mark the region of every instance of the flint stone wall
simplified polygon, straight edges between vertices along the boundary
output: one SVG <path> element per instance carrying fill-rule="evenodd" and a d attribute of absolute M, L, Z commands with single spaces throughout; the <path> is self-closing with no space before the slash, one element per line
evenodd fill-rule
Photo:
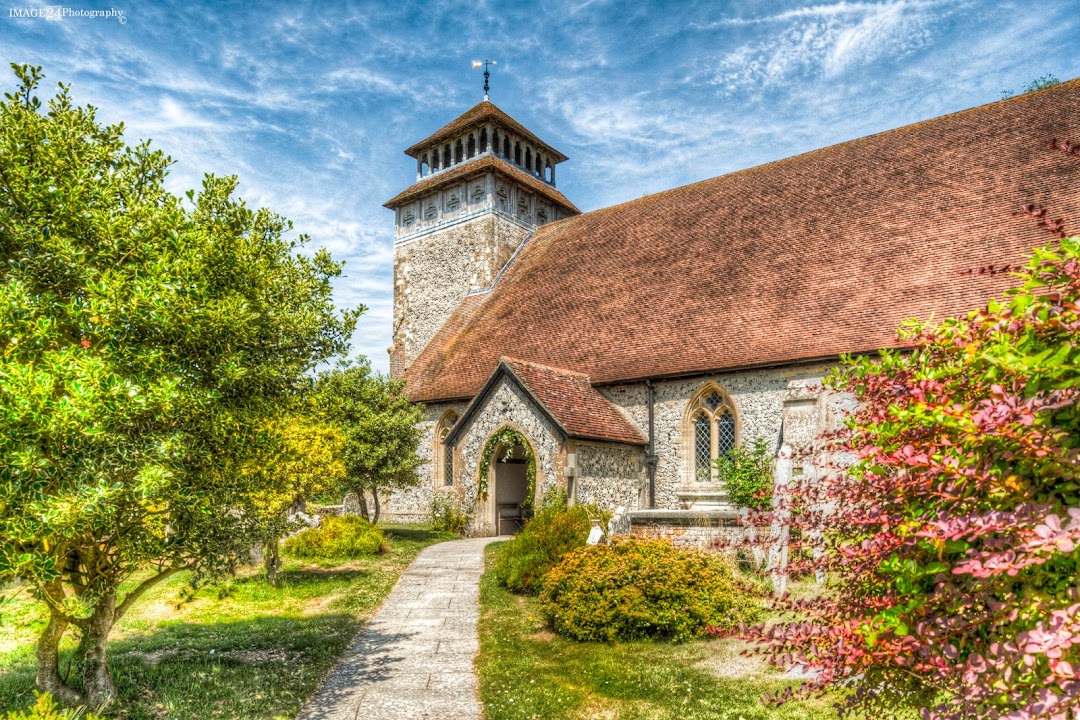
<path fill-rule="evenodd" d="M 574 496 L 577 502 L 591 504 L 613 511 L 619 506 L 635 510 L 648 501 L 644 493 L 647 486 L 644 448 L 624 445 L 592 443 L 578 441 L 576 445 L 578 476 L 575 480 Z"/>
<path fill-rule="evenodd" d="M 645 539 L 666 539 L 677 547 L 685 547 L 709 550 L 717 550 L 733 555 L 735 551 L 729 548 L 741 542 L 744 536 L 744 530 L 739 527 L 724 527 L 692 526 L 658 523 L 645 525 L 632 525 L 630 534 L 634 537 Z"/>
<path fill-rule="evenodd" d="M 781 427 L 785 412 L 785 404 L 808 402 L 816 408 L 823 407 L 816 389 L 824 376 L 834 365 L 830 362 L 810 365 L 716 374 L 692 379 L 654 382 L 654 404 L 655 452 L 658 458 L 656 474 L 656 508 L 681 509 L 678 491 L 693 489 L 696 484 L 693 474 L 693 438 L 684 435 L 684 423 L 690 399 L 708 383 L 715 384 L 727 393 L 735 408 L 738 426 L 737 443 L 748 443 L 758 436 L 766 439 L 774 452 L 778 451 Z M 636 424 L 646 432 L 648 427 L 647 387 L 642 383 L 600 387 L 609 399 L 629 412 Z M 829 421 L 823 409 L 814 415 L 817 428 L 824 428 Z"/>
<path fill-rule="evenodd" d="M 382 514 L 391 522 L 422 522 L 427 520 L 433 497 L 436 492 L 454 492 L 456 488 L 435 487 L 433 456 L 435 450 L 434 433 L 439 420 L 448 410 L 452 410 L 460 416 L 466 407 L 466 403 L 439 403 L 425 406 L 425 416 L 420 425 L 423 431 L 418 450 L 421 463 L 416 470 L 418 481 L 414 487 L 398 490 L 383 500 Z"/>
<path fill-rule="evenodd" d="M 489 286 L 516 249 L 531 231 L 524 226 L 490 213 L 399 244 L 395 249 L 394 276 L 394 324 L 397 329 L 392 352 L 399 354 L 404 364 L 399 371 L 411 364 L 470 290 Z"/>
<path fill-rule="evenodd" d="M 655 449 L 658 459 L 656 478 L 656 508 L 674 510 L 684 507 L 678 493 L 702 487 L 693 479 L 693 438 L 684 436 L 684 421 L 691 398 L 709 382 L 726 391 L 736 410 L 741 444 L 762 436 L 777 451 L 781 426 L 785 422 L 785 441 L 794 445 L 811 441 L 824 427 L 836 427 L 844 410 L 850 409 L 850 398 L 819 391 L 821 380 L 833 366 L 830 362 L 809 365 L 719 374 L 684 380 L 654 382 Z M 516 386 L 503 379 L 458 441 L 454 492 L 467 509 L 475 501 L 479 460 L 485 440 L 505 422 L 517 426 L 533 441 L 538 461 L 537 479 L 538 493 L 557 485 L 565 487 L 565 450 L 557 430 Z M 578 502 L 593 503 L 612 511 L 621 505 L 631 511 L 647 508 L 648 494 L 643 449 L 619 444 L 575 441 L 571 452 L 576 452 L 578 473 L 574 491 Z M 435 489 L 431 467 L 432 435 L 438 419 L 449 408 L 463 413 L 465 403 L 429 405 L 420 451 L 423 462 L 418 471 L 422 478 L 418 487 L 395 494 L 390 501 L 392 518 L 425 517 Z M 611 400 L 625 409 L 644 433 L 648 427 L 647 388 L 642 382 L 599 388 Z M 677 530 L 678 537 L 702 535 L 703 530 Z M 481 511 L 474 514 L 480 523 L 492 523 Z"/>

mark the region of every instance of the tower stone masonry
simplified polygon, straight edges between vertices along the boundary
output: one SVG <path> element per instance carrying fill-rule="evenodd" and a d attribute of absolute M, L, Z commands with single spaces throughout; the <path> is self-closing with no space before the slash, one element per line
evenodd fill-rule
<path fill-rule="evenodd" d="M 394 273 L 393 340 L 390 348 L 392 377 L 400 377 L 467 295 L 489 288 L 503 267 L 537 227 L 579 213 L 578 209 L 555 188 L 555 167 L 568 159 L 486 99 L 429 137 L 404 151 L 417 162 L 417 181 L 385 204 L 396 214 Z"/>

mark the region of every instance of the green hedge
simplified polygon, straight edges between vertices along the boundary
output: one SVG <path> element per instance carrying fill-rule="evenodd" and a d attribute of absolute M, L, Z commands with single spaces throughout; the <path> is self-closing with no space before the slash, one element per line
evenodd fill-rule
<path fill-rule="evenodd" d="M 542 605 L 556 632 L 574 639 L 589 641 L 609 641 L 651 638 L 683 641 L 704 635 L 707 627 L 731 628 L 741 622 L 750 622 L 760 614 L 761 604 L 755 593 L 748 591 L 749 581 L 739 579 L 730 564 L 720 556 L 702 551 L 678 549 L 665 540 L 620 539 L 611 544 L 585 547 L 570 552 L 544 578 L 541 596 Z"/>
<path fill-rule="evenodd" d="M 285 541 L 284 550 L 290 556 L 305 559 L 327 558 L 332 559 L 344 559 L 382 553 L 386 548 L 382 531 L 363 518 L 352 514 L 339 517 L 331 516 L 323 517 L 319 527 L 303 531 Z"/>
<path fill-rule="evenodd" d="M 591 528 L 591 519 L 598 519 L 606 523 L 608 515 L 592 505 L 576 505 L 572 507 L 556 504 L 545 507 L 526 523 L 522 531 L 514 537 L 500 553 L 494 567 L 494 572 L 498 581 L 512 591 L 519 594 L 535 594 L 539 592 L 541 580 L 544 574 L 558 563 L 566 553 L 585 544 Z"/>

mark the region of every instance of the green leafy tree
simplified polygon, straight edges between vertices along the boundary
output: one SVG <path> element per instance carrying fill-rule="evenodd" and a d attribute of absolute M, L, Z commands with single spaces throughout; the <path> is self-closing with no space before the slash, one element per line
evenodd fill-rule
<path fill-rule="evenodd" d="M 257 471 L 266 474 L 256 495 L 252 500 L 253 513 L 258 522 L 256 537 L 263 544 L 263 558 L 269 584 L 276 586 L 281 565 L 280 554 L 280 540 L 287 534 L 303 526 L 290 518 L 290 511 L 298 508 L 306 501 L 339 486 L 345 478 L 345 468 L 342 458 L 344 451 L 344 438 L 336 428 L 312 419 L 294 415 L 274 424 L 271 431 L 276 440 L 269 458 L 256 463 Z"/>
<path fill-rule="evenodd" d="M 415 486 L 419 480 L 416 470 L 420 462 L 417 453 L 421 432 L 418 424 L 423 418 L 422 406 L 411 403 L 403 390 L 403 383 L 371 371 L 368 363 L 344 365 L 321 374 L 316 383 L 316 404 L 325 420 L 339 429 L 345 440 L 345 479 L 338 488 L 343 492 L 355 492 L 360 501 L 363 514 L 373 522 L 377 522 L 381 511 L 379 493 L 388 493 L 397 489 Z M 369 514 L 366 498 L 368 491 L 372 495 L 374 510 Z"/>
<path fill-rule="evenodd" d="M 37 643 L 37 685 L 65 703 L 105 708 L 117 695 L 106 661 L 106 641 L 114 624 L 151 586 L 184 569 L 202 578 L 225 570 L 249 542 L 255 515 L 245 507 L 264 475 L 246 470 L 269 441 L 265 423 L 286 409 L 313 365 L 345 350 L 357 313 L 337 313 L 331 301 L 331 281 L 342 269 L 324 250 L 305 256 L 297 252 L 306 239 L 286 240 L 289 222 L 267 210 L 252 211 L 233 196 L 237 178 L 206 176 L 200 193 L 189 192 L 186 204 L 162 187 L 171 160 L 145 143 L 130 148 L 123 140 L 123 127 L 98 124 L 93 107 L 75 107 L 65 86 L 44 107 L 36 95 L 41 69 L 13 65 L 21 84 L 0 106 L 0 584 L 19 577 L 48 608 L 49 619 Z M 80 632 L 81 690 L 69 685 L 58 675 L 58 643 L 73 626 Z"/>

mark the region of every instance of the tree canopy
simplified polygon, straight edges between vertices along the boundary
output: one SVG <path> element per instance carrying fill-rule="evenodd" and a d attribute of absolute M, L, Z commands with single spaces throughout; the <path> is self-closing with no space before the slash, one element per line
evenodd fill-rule
<path fill-rule="evenodd" d="M 377 523 L 380 511 L 380 494 L 416 485 L 420 481 L 416 471 L 420 463 L 417 452 L 421 431 L 417 424 L 423 419 L 423 407 L 411 403 L 404 392 L 403 384 L 378 373 L 373 373 L 366 362 L 345 365 L 320 374 L 315 387 L 315 404 L 324 420 L 339 430 L 344 438 L 345 478 L 340 487 L 343 491 L 356 493 L 367 516 L 365 492 L 373 494 L 374 510 L 370 519 Z"/>
<path fill-rule="evenodd" d="M 146 142 L 131 148 L 123 139 L 123 125 L 100 125 L 93 107 L 76 107 L 65 85 L 43 106 L 35 92 L 42 76 L 39 68 L 13 66 L 21 84 L 0 107 L 0 583 L 17 577 L 31 585 L 51 614 L 38 646 L 38 685 L 64 700 L 103 708 L 116 696 L 103 651 L 110 627 L 150 585 L 184 568 L 207 574 L 224 569 L 242 546 L 253 514 L 242 511 L 263 474 L 245 471 L 246 463 L 270 440 L 264 426 L 283 411 L 314 365 L 345 350 L 359 311 L 337 312 L 331 300 L 331 281 L 342 269 L 324 250 L 301 254 L 307 238 L 287 239 L 290 223 L 267 209 L 252 210 L 234 196 L 237 178 L 206 176 L 200 191 L 179 199 L 163 187 L 171 160 Z M 68 626 L 78 627 L 84 641 L 82 692 L 66 685 L 57 674 L 56 647 Z M 120 585 L 137 574 L 138 585 L 120 598 Z"/>
<path fill-rule="evenodd" d="M 268 429 L 274 439 L 268 455 L 257 459 L 252 471 L 264 474 L 253 497 L 248 501 L 257 524 L 253 538 L 263 543 L 263 557 L 269 583 L 275 586 L 281 565 L 279 547 L 280 539 L 290 532 L 304 527 L 303 523 L 290 519 L 290 512 L 298 509 L 305 501 L 339 488 L 345 477 L 344 454 L 344 439 L 339 430 L 306 414 L 296 413 L 271 424 Z"/>

